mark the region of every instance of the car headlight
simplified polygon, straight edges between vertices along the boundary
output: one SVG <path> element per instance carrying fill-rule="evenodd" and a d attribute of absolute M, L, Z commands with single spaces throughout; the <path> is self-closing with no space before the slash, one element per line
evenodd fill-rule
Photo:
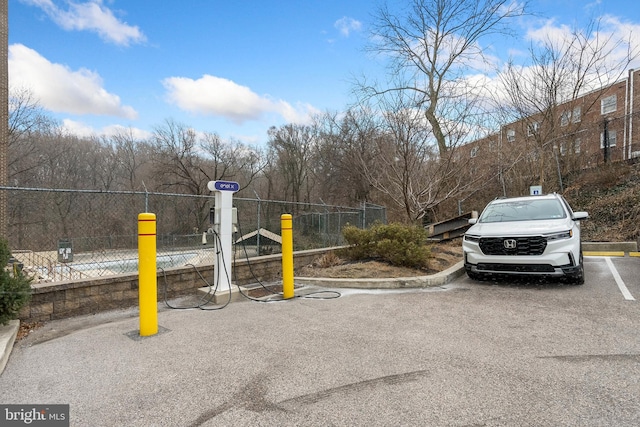
<path fill-rule="evenodd" d="M 477 243 L 480 241 L 480 237 L 478 236 L 471 235 L 467 234 L 464 235 L 464 240 L 467 241 Z"/>
<path fill-rule="evenodd" d="M 569 239 L 573 236 L 573 232 L 572 230 L 568 230 L 563 232 L 546 235 L 547 241 L 560 240 L 565 239 Z"/>

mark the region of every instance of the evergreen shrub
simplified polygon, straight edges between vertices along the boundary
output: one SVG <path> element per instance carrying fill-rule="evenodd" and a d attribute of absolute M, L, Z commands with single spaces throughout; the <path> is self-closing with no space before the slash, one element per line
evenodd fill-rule
<path fill-rule="evenodd" d="M 29 300 L 31 296 L 31 279 L 25 275 L 21 270 L 7 267 L 11 256 L 7 241 L 0 237 L 0 325 L 6 325 L 9 321 L 17 318 L 20 310 Z"/>
<path fill-rule="evenodd" d="M 352 226 L 346 226 L 343 230 L 343 235 L 349 246 L 340 251 L 341 256 L 353 261 L 371 259 L 384 261 L 393 265 L 414 268 L 426 268 L 430 255 L 430 249 L 426 242 L 427 234 L 423 227 L 394 223 L 386 225 L 378 224 L 368 229 L 362 229 Z"/>

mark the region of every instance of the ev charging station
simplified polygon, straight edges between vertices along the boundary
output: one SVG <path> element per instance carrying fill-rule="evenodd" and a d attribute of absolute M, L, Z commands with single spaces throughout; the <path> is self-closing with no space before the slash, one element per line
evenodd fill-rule
<path fill-rule="evenodd" d="M 233 207 L 233 194 L 239 190 L 239 184 L 236 182 L 224 181 L 210 181 L 207 188 L 214 193 L 214 219 L 213 223 L 214 230 L 217 235 L 215 242 L 217 255 L 215 265 L 216 276 L 215 286 L 218 291 L 229 291 L 231 287 L 232 251 L 233 226 L 237 221 L 237 212 Z"/>

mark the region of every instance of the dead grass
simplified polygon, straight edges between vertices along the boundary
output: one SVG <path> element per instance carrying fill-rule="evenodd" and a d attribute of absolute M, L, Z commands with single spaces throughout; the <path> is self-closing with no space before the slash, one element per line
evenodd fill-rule
<path fill-rule="evenodd" d="M 393 266 L 387 263 L 374 260 L 351 262 L 341 259 L 334 254 L 326 254 L 319 258 L 311 264 L 296 271 L 296 275 L 302 277 L 354 278 L 381 278 L 408 277 L 430 275 L 445 270 L 462 260 L 462 251 L 460 238 L 451 241 L 436 243 L 431 247 L 431 256 L 427 269 L 417 269 Z"/>
<path fill-rule="evenodd" d="M 621 163 L 586 172 L 573 182 L 565 192 L 565 196 L 575 210 L 588 211 L 590 217 L 585 221 L 581 221 L 583 241 L 638 241 L 640 234 L 640 180 L 640 163 L 630 165 Z"/>
<path fill-rule="evenodd" d="M 20 324 L 18 332 L 15 340 L 19 340 L 27 336 L 33 331 L 43 326 L 45 324 L 42 322 L 20 322 Z"/>

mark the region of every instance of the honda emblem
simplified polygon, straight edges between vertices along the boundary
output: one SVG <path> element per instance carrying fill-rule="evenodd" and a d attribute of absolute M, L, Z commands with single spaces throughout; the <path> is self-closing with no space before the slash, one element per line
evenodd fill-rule
<path fill-rule="evenodd" d="M 503 242 L 505 248 L 508 249 L 515 249 L 517 245 L 517 243 L 515 239 L 505 239 Z"/>

